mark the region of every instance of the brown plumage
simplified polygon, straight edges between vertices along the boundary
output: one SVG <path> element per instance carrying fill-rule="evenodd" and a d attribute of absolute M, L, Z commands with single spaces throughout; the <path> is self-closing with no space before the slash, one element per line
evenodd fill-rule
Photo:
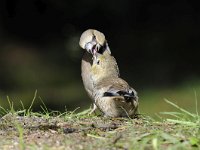
<path fill-rule="evenodd" d="M 91 67 L 93 60 L 93 55 L 97 52 L 98 52 L 104 55 L 110 55 L 111 53 L 106 40 L 104 34 L 96 30 L 92 29 L 87 29 L 89 30 L 84 31 L 81 36 L 80 39 L 79 44 L 82 48 L 86 50 L 81 61 L 81 74 L 84 86 L 86 91 L 91 99 L 94 100 L 93 94 L 93 85 L 91 77 Z M 91 113 L 95 111 L 96 107 L 94 103 L 94 107 Z"/>
<path fill-rule="evenodd" d="M 133 88 L 129 86 L 127 82 L 122 79 L 118 76 L 118 67 L 114 57 L 110 55 L 104 55 L 97 53 L 96 53 L 94 58 L 93 63 L 91 70 L 91 74 L 93 85 L 93 95 L 95 102 L 96 106 L 103 112 L 105 116 L 114 117 L 123 117 L 127 116 L 131 117 L 135 115 L 137 111 L 138 105 L 138 100 L 137 93 Z"/>

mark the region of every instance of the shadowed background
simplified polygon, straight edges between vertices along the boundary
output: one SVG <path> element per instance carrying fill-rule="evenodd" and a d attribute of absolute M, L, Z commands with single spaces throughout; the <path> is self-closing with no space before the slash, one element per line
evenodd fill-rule
<path fill-rule="evenodd" d="M 51 0 L 47 1 L 43 0 L 1 0 L 0 5 L 0 106 L 8 108 L 7 96 L 13 101 L 16 108 L 21 107 L 20 100 L 27 107 L 31 104 L 35 90 L 37 89 L 37 98 L 34 105 L 34 111 L 40 110 L 41 100 L 46 104 L 47 108 L 54 110 L 73 110 L 80 106 L 80 110 L 89 107 L 91 102 L 84 90 L 80 74 L 80 62 L 82 57 L 83 51 L 78 44 L 81 33 L 88 28 L 93 28 L 99 30 L 105 34 L 112 52 L 117 60 L 120 69 L 121 77 L 128 81 L 139 93 L 140 101 L 140 109 L 141 113 L 153 114 L 162 111 L 166 111 L 172 109 L 162 100 L 166 98 L 192 111 L 195 111 L 195 93 L 200 93 L 199 79 L 200 73 L 199 65 L 200 33 L 200 11 L 196 3 L 187 1 L 167 1 L 127 0 L 111 0 L 107 1 L 103 0 L 99 1 L 87 0 L 71 1 L 61 0 L 57 1 Z"/>

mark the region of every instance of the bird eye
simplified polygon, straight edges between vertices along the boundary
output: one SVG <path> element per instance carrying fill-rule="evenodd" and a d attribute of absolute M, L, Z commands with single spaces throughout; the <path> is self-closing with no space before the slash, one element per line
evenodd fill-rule
<path fill-rule="evenodd" d="M 98 60 L 97 63 L 98 66 L 100 64 L 100 60 Z"/>

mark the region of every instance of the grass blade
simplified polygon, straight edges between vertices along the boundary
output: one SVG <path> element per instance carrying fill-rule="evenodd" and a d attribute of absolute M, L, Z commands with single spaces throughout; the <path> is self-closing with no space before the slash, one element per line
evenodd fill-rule
<path fill-rule="evenodd" d="M 167 103 L 173 106 L 186 114 L 190 116 L 195 118 L 196 116 L 193 114 L 182 108 L 170 101 L 166 99 L 164 99 Z"/>
<path fill-rule="evenodd" d="M 37 96 L 37 89 L 34 94 L 34 96 L 30 106 L 29 107 L 27 111 L 27 112 L 30 116 L 30 112 L 35 100 Z"/>
<path fill-rule="evenodd" d="M 188 121 L 177 120 L 171 119 L 165 119 L 169 122 L 180 124 L 191 126 L 196 126 L 194 127 L 199 126 L 197 125 L 199 124 Z"/>
<path fill-rule="evenodd" d="M 196 115 L 199 116 L 198 113 L 198 108 L 197 95 L 196 90 L 194 90 L 195 98 L 196 111 Z"/>

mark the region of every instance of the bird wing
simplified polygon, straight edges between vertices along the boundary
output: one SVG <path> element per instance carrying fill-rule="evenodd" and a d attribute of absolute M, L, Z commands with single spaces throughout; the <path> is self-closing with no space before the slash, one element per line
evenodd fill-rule
<path fill-rule="evenodd" d="M 113 88 L 112 86 L 109 90 L 103 93 L 103 97 L 107 97 L 107 96 L 111 97 L 120 96 L 125 97 L 123 98 L 127 101 L 125 102 L 129 102 L 133 100 L 133 99 L 137 99 L 137 95 L 136 95 L 135 91 L 134 91 L 130 88 L 129 90 L 125 90 L 121 89 L 123 90 Z"/>
<path fill-rule="evenodd" d="M 98 88 L 103 89 L 102 92 L 102 96 L 105 97 L 110 97 L 119 96 L 124 97 L 124 99 L 128 102 L 134 100 L 132 99 L 137 99 L 137 94 L 135 90 L 131 87 L 129 86 L 127 82 L 120 78 L 109 78 L 109 79 L 102 81 L 101 86 Z"/>

